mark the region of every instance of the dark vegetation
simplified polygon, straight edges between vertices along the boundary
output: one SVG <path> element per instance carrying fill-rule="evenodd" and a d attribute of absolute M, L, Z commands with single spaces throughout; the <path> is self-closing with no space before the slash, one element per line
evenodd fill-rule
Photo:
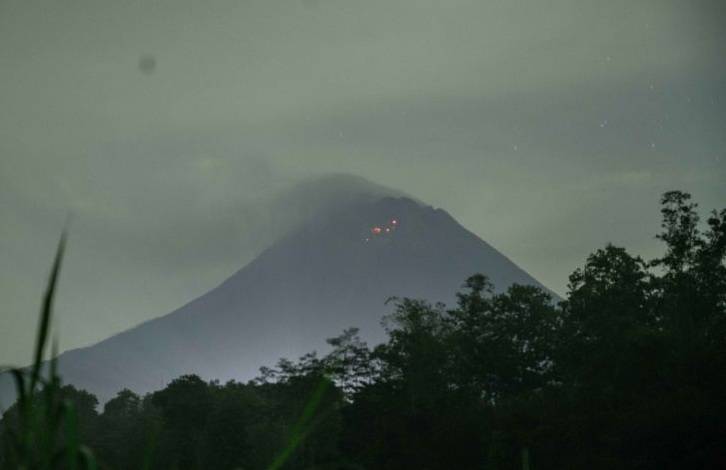
<path fill-rule="evenodd" d="M 394 313 L 385 320 L 389 341 L 370 349 L 352 329 L 329 341 L 332 352 L 320 358 L 314 352 L 295 361 L 282 360 L 250 383 L 208 383 L 195 376 L 180 376 L 164 389 L 142 397 L 124 389 L 98 412 L 94 396 L 58 382 L 54 376 L 40 383 L 36 366 L 20 400 L 3 415 L 3 465 L 8 468 L 65 468 L 88 463 L 82 458 L 92 449 L 100 468 L 259 469 L 502 469 L 725 468 L 726 452 L 726 209 L 712 213 L 703 225 L 687 193 L 669 192 L 662 199 L 664 256 L 648 262 L 610 245 L 593 253 L 571 277 L 567 299 L 556 306 L 547 293 L 535 287 L 516 286 L 496 295 L 484 275 L 469 277 L 454 309 L 410 299 L 399 300 Z M 59 427 L 47 414 L 63 416 L 74 425 Z M 46 451 L 67 457 L 46 463 Z"/>

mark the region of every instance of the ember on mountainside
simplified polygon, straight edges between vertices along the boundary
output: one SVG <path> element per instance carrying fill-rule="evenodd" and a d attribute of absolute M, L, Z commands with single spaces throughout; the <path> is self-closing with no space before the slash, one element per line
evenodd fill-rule
<path fill-rule="evenodd" d="M 398 219 L 391 219 L 389 225 L 379 226 L 380 225 L 373 226 L 370 230 L 371 234 L 375 236 L 378 235 L 387 234 L 393 232 L 397 228 L 398 224 Z M 365 238 L 365 241 L 370 241 L 370 238 Z"/>

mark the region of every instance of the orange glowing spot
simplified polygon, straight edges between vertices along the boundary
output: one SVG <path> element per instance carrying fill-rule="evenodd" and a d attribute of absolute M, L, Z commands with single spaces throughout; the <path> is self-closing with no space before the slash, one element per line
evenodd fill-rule
<path fill-rule="evenodd" d="M 372 231 L 373 234 L 380 234 L 382 231 L 381 227 L 373 227 L 371 231 Z"/>

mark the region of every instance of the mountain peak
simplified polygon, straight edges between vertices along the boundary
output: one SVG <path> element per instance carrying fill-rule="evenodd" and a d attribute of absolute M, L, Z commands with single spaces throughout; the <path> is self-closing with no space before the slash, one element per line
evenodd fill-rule
<path fill-rule="evenodd" d="M 301 214 L 306 217 L 325 212 L 333 212 L 363 203 L 370 202 L 387 197 L 411 197 L 402 192 L 370 181 L 362 177 L 349 174 L 329 174 L 305 179 L 298 183 L 293 188 L 278 195 L 275 204 L 286 208 L 286 214 L 292 209 L 297 215 Z"/>
<path fill-rule="evenodd" d="M 390 297 L 410 297 L 452 303 L 465 278 L 477 273 L 485 273 L 500 292 L 514 283 L 540 286 L 538 282 L 479 237 L 464 228 L 445 211 L 431 207 L 399 192 L 350 175 L 332 175 L 305 181 L 279 198 L 280 215 L 295 217 L 296 224 L 257 257 L 211 291 L 172 312 L 86 348 L 63 353 L 58 362 L 65 379 L 93 392 L 105 401 L 124 386 L 140 393 L 156 390 L 180 374 L 195 373 L 207 379 L 251 379 L 260 366 L 273 364 L 279 357 L 295 357 L 325 346 L 325 340 L 350 327 L 359 327 L 363 338 L 375 344 L 386 337 L 379 321 L 391 309 L 383 304 Z M 0 399 L 4 391 L 0 383 Z"/>
<path fill-rule="evenodd" d="M 303 179 L 291 189 L 290 193 L 295 194 L 316 194 L 329 195 L 355 194 L 375 196 L 403 196 L 403 192 L 371 181 L 363 177 L 357 175 L 346 173 L 330 173 Z"/>

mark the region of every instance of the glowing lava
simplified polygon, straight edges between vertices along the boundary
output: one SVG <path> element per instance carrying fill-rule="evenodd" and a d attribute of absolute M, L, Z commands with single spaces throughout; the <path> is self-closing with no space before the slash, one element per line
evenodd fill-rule
<path fill-rule="evenodd" d="M 377 235 L 385 234 L 389 234 L 393 232 L 397 227 L 398 223 L 398 219 L 391 219 L 389 224 L 385 226 L 373 226 L 370 230 L 372 235 L 376 236 Z M 366 237 L 365 242 L 370 241 Z"/>

